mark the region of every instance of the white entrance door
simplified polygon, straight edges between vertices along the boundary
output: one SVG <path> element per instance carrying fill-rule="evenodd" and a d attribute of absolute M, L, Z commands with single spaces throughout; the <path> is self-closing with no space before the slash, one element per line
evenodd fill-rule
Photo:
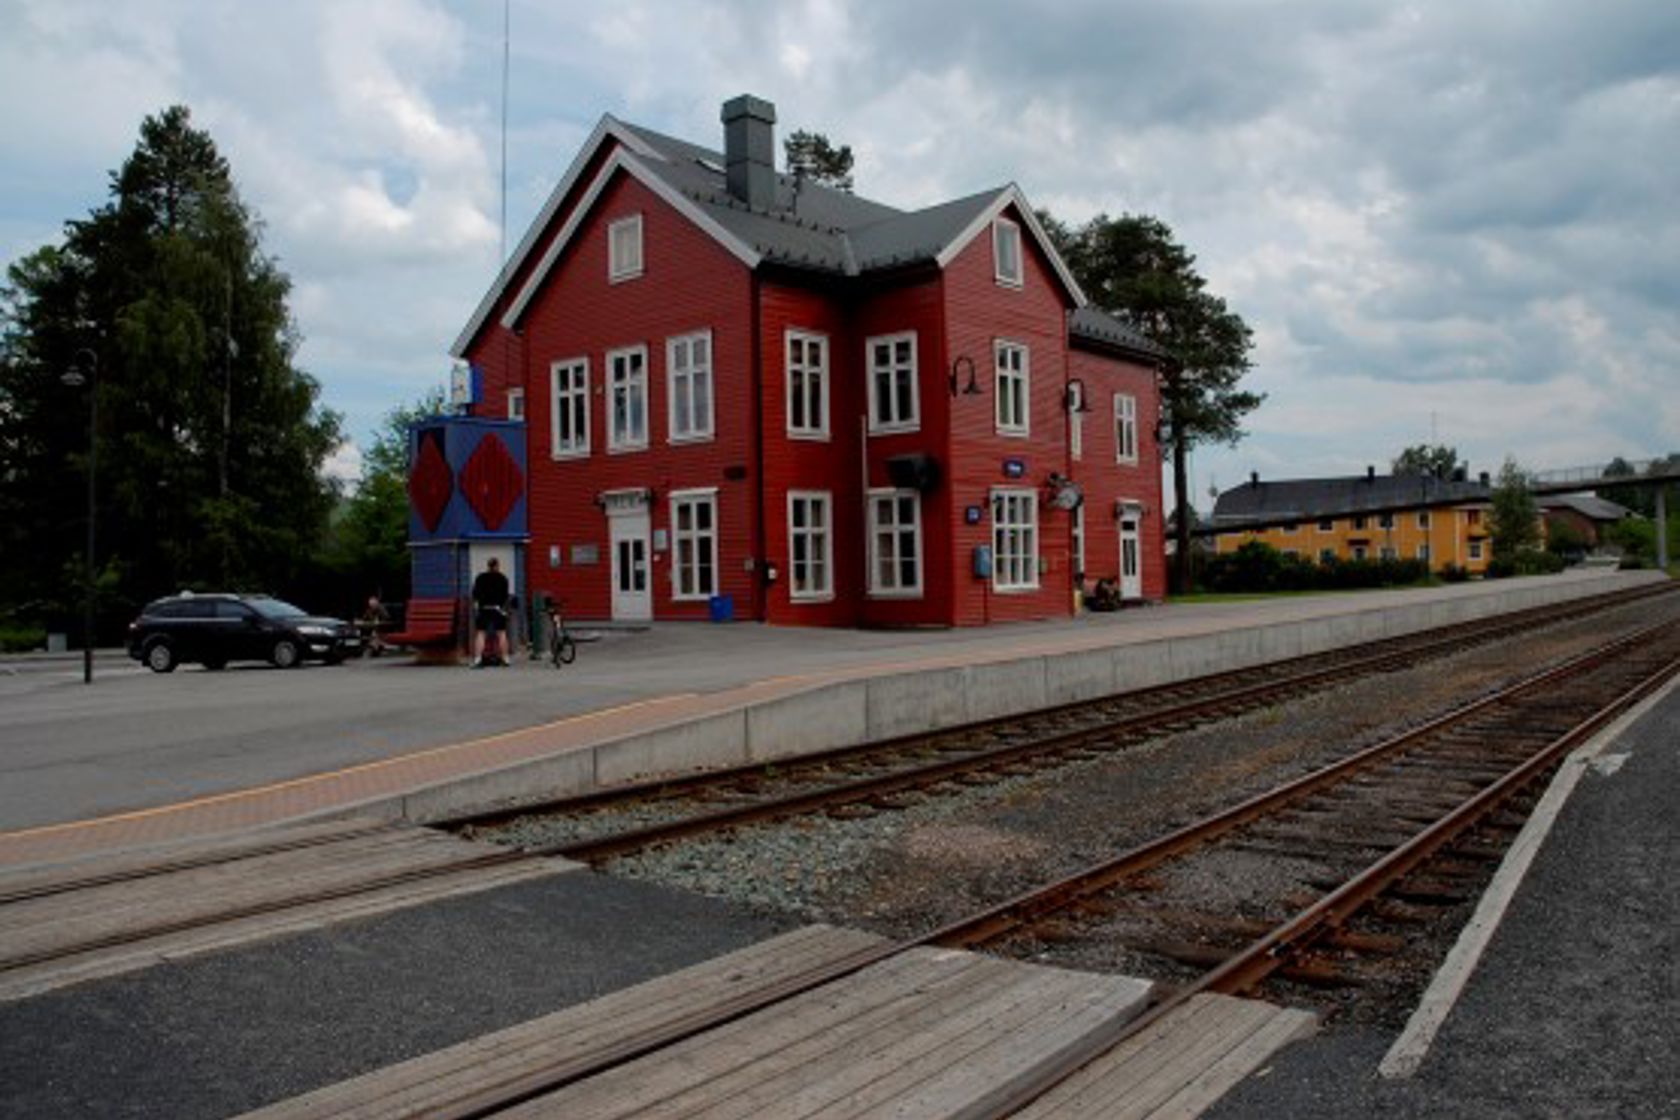
<path fill-rule="evenodd" d="M 1120 594 L 1122 598 L 1128 600 L 1141 598 L 1141 555 L 1139 533 L 1141 511 L 1128 507 L 1123 508 L 1119 521 L 1120 577 Z"/>
<path fill-rule="evenodd" d="M 614 511 L 609 521 L 610 533 L 612 596 L 612 617 L 619 620 L 647 620 L 653 617 L 649 573 L 649 514 L 645 507 L 638 510 Z"/>

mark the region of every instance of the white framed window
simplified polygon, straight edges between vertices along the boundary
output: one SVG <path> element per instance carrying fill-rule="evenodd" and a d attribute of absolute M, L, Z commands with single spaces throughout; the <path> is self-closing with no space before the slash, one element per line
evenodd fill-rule
<path fill-rule="evenodd" d="M 1137 417 L 1136 397 L 1128 394 L 1114 394 L 1114 421 L 1117 462 L 1135 464 L 1138 460 Z"/>
<path fill-rule="evenodd" d="M 786 383 L 786 431 L 791 438 L 827 440 L 830 436 L 828 399 L 829 385 L 829 341 L 826 335 L 790 329 L 786 334 L 785 359 Z"/>
<path fill-rule="evenodd" d="M 1470 560 L 1481 560 L 1483 555 L 1483 543 L 1481 539 L 1472 539 L 1468 545 L 1468 555 Z"/>
<path fill-rule="evenodd" d="M 1398 553 L 1394 547 L 1385 545 L 1380 548 L 1379 553 L 1380 559 L 1390 561 L 1398 559 Z"/>
<path fill-rule="evenodd" d="M 998 591 L 1025 590 L 1037 588 L 1039 584 L 1038 551 L 1037 492 L 1029 489 L 999 489 L 992 492 L 993 534 L 993 586 Z"/>
<path fill-rule="evenodd" d="M 525 403 L 524 390 L 520 388 L 507 390 L 507 419 L 517 421 L 525 419 Z"/>
<path fill-rule="evenodd" d="M 790 491 L 788 495 L 789 569 L 789 589 L 791 599 L 796 602 L 823 601 L 833 599 L 832 520 L 832 496 L 830 492 Z"/>
<path fill-rule="evenodd" d="M 609 281 L 614 283 L 640 276 L 643 271 L 643 230 L 642 215 L 637 214 L 609 223 L 608 230 Z"/>
<path fill-rule="evenodd" d="M 714 417 L 711 331 L 705 330 L 667 339 L 668 409 L 669 439 L 672 443 L 708 440 L 714 436 Z"/>
<path fill-rule="evenodd" d="M 1368 549 L 1366 545 L 1362 544 L 1355 544 L 1351 546 L 1351 558 L 1357 561 L 1362 561 L 1368 559 Z"/>
<path fill-rule="evenodd" d="M 1427 509 L 1419 512 L 1417 516 L 1417 528 L 1426 530 L 1431 526 L 1430 513 Z"/>
<path fill-rule="evenodd" d="M 869 494 L 869 550 L 870 594 L 875 597 L 920 597 L 922 589 L 920 495 L 914 490 L 872 490 Z"/>
<path fill-rule="evenodd" d="M 1431 550 L 1430 545 L 1426 544 L 1417 545 L 1415 558 L 1428 564 L 1431 560 Z"/>
<path fill-rule="evenodd" d="M 648 445 L 647 414 L 647 346 L 636 346 L 609 352 L 607 356 L 609 409 L 608 451 L 615 452 L 645 449 Z"/>
<path fill-rule="evenodd" d="M 672 569 L 673 599 L 680 601 L 707 600 L 717 592 L 717 492 L 715 488 L 671 491 L 670 498 L 673 558 Z"/>
<path fill-rule="evenodd" d="M 1317 526 L 1317 530 L 1322 533 L 1325 533 L 1334 531 L 1334 520 L 1329 518 L 1319 519 Z"/>
<path fill-rule="evenodd" d="M 1069 446 L 1071 459 L 1081 460 L 1083 453 L 1083 415 L 1085 407 L 1085 390 L 1082 382 L 1075 381 L 1068 384 L 1066 392 L 1066 400 L 1069 418 Z"/>
<path fill-rule="evenodd" d="M 1392 529 L 1396 526 L 1393 513 L 1384 513 L 1379 515 L 1378 520 L 1378 527 L 1382 529 Z"/>
<path fill-rule="evenodd" d="M 1074 570 L 1076 577 L 1083 577 L 1086 570 L 1085 531 L 1085 507 L 1083 503 L 1074 508 L 1072 515 L 1072 531 Z"/>
<path fill-rule="evenodd" d="M 997 339 L 994 343 L 994 358 L 996 373 L 996 430 L 1001 434 L 1025 437 L 1030 434 L 1029 385 L 1030 376 L 1029 355 L 1026 347 L 1020 344 Z"/>
<path fill-rule="evenodd" d="M 1320 550 L 1318 558 L 1321 563 L 1329 563 L 1337 560 L 1337 554 L 1334 548 L 1324 548 Z"/>
<path fill-rule="evenodd" d="M 552 363 L 551 368 L 551 453 L 553 458 L 586 457 L 590 451 L 590 413 L 587 358 L 579 358 Z"/>
<path fill-rule="evenodd" d="M 914 330 L 890 335 L 869 338 L 866 343 L 868 374 L 869 431 L 875 433 L 916 430 L 919 424 L 919 404 L 917 380 L 917 337 Z"/>
<path fill-rule="evenodd" d="M 1020 228 L 1014 221 L 1000 217 L 993 222 L 993 238 L 995 277 L 998 284 L 1017 288 L 1023 286 L 1022 254 Z"/>

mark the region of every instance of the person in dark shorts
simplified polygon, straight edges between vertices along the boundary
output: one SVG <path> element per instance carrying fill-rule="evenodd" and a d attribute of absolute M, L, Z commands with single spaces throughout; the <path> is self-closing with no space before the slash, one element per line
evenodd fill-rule
<path fill-rule="evenodd" d="M 489 648 L 490 664 L 507 665 L 507 654 L 504 635 L 507 627 L 507 610 L 510 594 L 509 582 L 505 574 L 501 572 L 498 559 L 492 557 L 487 564 L 487 569 L 475 576 L 471 596 L 474 604 L 476 628 L 473 668 L 486 665 L 486 652 Z"/>

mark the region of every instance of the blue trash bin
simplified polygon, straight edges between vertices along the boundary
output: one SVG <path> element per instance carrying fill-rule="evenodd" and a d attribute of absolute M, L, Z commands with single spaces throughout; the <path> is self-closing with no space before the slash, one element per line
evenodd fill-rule
<path fill-rule="evenodd" d="M 711 622 L 732 622 L 734 610 L 733 595 L 714 595 L 709 600 L 709 613 Z"/>

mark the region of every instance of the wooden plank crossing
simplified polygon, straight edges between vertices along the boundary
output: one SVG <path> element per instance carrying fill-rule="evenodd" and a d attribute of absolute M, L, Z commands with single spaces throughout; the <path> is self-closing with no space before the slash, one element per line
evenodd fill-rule
<path fill-rule="evenodd" d="M 165 961 L 578 868 L 565 860 L 526 860 L 488 868 L 471 863 L 501 849 L 406 825 L 360 820 L 277 828 L 214 841 L 198 840 L 141 853 L 82 859 L 56 867 L 34 866 L 0 873 L 0 1001 L 18 999 L 63 986 L 143 968 Z M 367 892 L 354 892 L 356 885 L 377 877 L 417 875 Z M 309 900 L 320 892 L 337 892 L 343 897 Z"/>
<path fill-rule="evenodd" d="M 1202 994 L 1121 1043 L 1016 1114 L 1024 1120 L 1138 1120 L 1196 1116 L 1269 1060 L 1276 1050 L 1315 1031 L 1317 1018 L 1308 1012 L 1216 994 Z"/>

